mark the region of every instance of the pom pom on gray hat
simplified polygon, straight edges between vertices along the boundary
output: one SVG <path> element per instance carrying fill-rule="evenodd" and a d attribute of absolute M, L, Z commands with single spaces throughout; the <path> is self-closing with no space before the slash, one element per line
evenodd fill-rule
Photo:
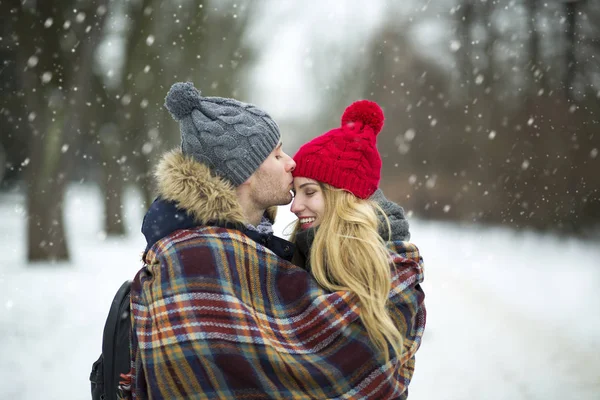
<path fill-rule="evenodd" d="M 191 114 L 194 109 L 199 109 L 202 100 L 200 92 L 195 88 L 191 82 L 179 82 L 174 84 L 173 84 L 168 93 L 165 100 L 165 106 L 171 114 L 175 120 L 180 120 Z"/>
<path fill-rule="evenodd" d="M 181 134 L 181 148 L 184 155 L 208 166 L 215 173 L 231 182 L 234 186 L 238 186 L 244 182 L 256 171 L 278 144 L 280 137 L 279 128 L 267 113 L 253 105 L 226 98 L 214 97 L 203 97 L 191 82 L 173 84 L 166 97 L 165 105 L 175 120 L 179 122 Z"/>

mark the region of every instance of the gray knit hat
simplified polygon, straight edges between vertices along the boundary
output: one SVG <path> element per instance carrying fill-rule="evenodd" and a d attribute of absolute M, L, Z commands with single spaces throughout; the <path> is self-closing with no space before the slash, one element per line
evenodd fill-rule
<path fill-rule="evenodd" d="M 280 137 L 279 128 L 267 113 L 256 107 L 233 99 L 216 97 L 202 97 L 200 92 L 188 81 L 187 83 L 175 83 L 170 89 L 166 97 L 165 105 L 175 120 L 180 122 L 182 153 L 208 166 L 217 174 L 237 186 L 246 181 L 258 168 L 278 144 Z"/>

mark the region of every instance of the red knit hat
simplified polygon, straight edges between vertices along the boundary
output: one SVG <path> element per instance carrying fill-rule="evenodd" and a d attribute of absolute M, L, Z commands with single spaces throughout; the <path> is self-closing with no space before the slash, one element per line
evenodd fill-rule
<path fill-rule="evenodd" d="M 292 173 L 294 177 L 304 177 L 328 184 L 337 188 L 344 189 L 363 199 L 370 197 L 378 188 L 382 163 L 379 153 L 376 147 L 376 137 L 382 129 L 384 121 L 383 112 L 377 103 L 366 100 L 360 100 L 347 107 L 341 119 L 341 127 L 329 131 L 304 144 L 293 157 L 297 165 Z"/>

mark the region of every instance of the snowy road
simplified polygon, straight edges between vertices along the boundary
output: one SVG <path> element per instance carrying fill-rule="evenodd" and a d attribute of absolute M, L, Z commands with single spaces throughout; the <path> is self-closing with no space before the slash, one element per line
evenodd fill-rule
<path fill-rule="evenodd" d="M 600 252 L 590 243 L 571 242 L 569 246 L 555 238 L 532 237 L 525 235 L 518 252 L 502 257 L 489 257 L 507 251 L 506 245 L 509 240 L 516 241 L 513 233 L 499 230 L 494 236 L 486 231 L 462 231 L 434 224 L 425 224 L 423 231 L 418 226 L 413 237 L 417 243 L 419 235 L 426 239 L 422 249 L 428 268 L 424 287 L 427 294 L 428 324 L 422 347 L 418 354 L 416 370 L 410 393 L 413 400 L 438 399 L 451 400 L 476 399 L 499 400 L 564 399 L 575 400 L 600 400 Z M 442 237 L 451 237 L 466 244 L 464 248 L 444 249 Z"/>
<path fill-rule="evenodd" d="M 423 344 L 417 355 L 416 371 L 410 390 L 410 400 L 600 400 L 600 250 L 590 243 L 536 234 L 519 234 L 509 230 L 469 228 L 414 220 L 411 228 L 413 240 L 421 249 L 426 265 L 426 302 L 428 309 L 428 322 Z M 108 305 L 120 283 L 138 269 L 143 240 L 138 233 L 141 215 L 136 196 L 128 196 L 127 213 L 130 232 L 126 239 L 105 239 L 100 233 L 100 202 L 96 191 L 80 188 L 69 192 L 67 214 L 73 259 L 72 264 L 27 266 L 24 262 L 24 212 L 18 196 L 0 196 L 0 252 L 6 257 L 0 268 L 0 399 L 89 399 L 88 378 L 91 364 L 99 354 L 102 329 Z M 282 213 L 279 230 L 289 217 Z"/>

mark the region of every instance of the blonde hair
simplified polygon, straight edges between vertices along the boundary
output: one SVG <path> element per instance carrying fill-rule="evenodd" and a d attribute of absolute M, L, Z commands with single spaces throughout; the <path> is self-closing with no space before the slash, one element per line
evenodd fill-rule
<path fill-rule="evenodd" d="M 390 358 L 388 343 L 391 345 L 396 355 L 400 357 L 403 344 L 403 336 L 396 326 L 387 309 L 388 298 L 391 287 L 391 270 L 389 253 L 385 244 L 378 232 L 378 220 L 375 209 L 382 210 L 369 200 L 363 200 L 348 192 L 319 182 L 325 202 L 325 210 L 310 250 L 309 262 L 312 274 L 322 287 L 330 291 L 347 290 L 358 296 L 360 307 L 360 318 L 375 346 L 383 352 L 387 362 Z M 299 228 L 299 223 L 297 223 L 291 236 L 293 242 Z"/>

